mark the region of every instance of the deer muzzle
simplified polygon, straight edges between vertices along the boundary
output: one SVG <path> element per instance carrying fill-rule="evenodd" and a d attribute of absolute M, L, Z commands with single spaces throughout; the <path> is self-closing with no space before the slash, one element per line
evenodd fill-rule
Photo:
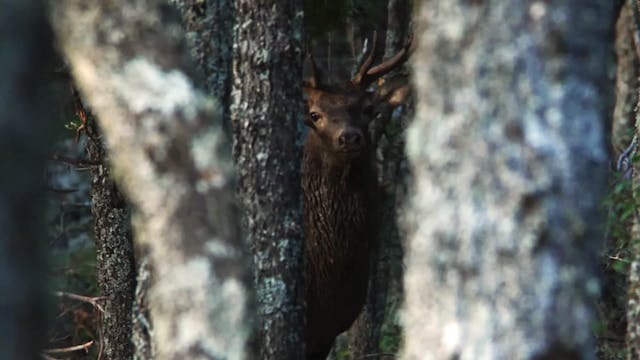
<path fill-rule="evenodd" d="M 348 129 L 341 132 L 337 139 L 339 151 L 347 153 L 359 153 L 362 149 L 364 145 L 364 141 L 362 131 L 355 129 Z"/>

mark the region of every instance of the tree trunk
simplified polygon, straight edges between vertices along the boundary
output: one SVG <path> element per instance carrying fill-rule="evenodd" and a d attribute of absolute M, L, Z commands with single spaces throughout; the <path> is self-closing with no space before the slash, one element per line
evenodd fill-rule
<path fill-rule="evenodd" d="M 102 348 L 104 358 L 108 360 L 130 359 L 133 355 L 132 338 L 132 310 L 136 279 L 133 243 L 130 228 L 130 219 L 128 205 L 111 178 L 111 173 L 101 135 L 93 118 L 89 118 L 86 125 L 87 142 L 86 146 L 91 162 L 95 164 L 91 169 L 91 208 L 94 219 L 94 231 L 97 258 L 96 267 L 100 296 L 106 297 L 100 329 L 103 341 Z M 84 113 L 84 108 L 80 102 L 79 96 L 76 96 L 76 109 Z"/>
<path fill-rule="evenodd" d="M 192 55 L 196 60 L 199 69 L 204 76 L 206 87 L 209 93 L 226 105 L 220 108 L 225 129 L 229 126 L 231 86 L 232 80 L 232 54 L 234 18 L 233 13 L 233 0 L 171 0 L 181 11 L 183 22 L 183 26 L 187 32 L 187 37 L 190 41 Z"/>
<path fill-rule="evenodd" d="M 245 302 L 249 292 L 245 282 L 243 254 L 233 204 L 232 163 L 219 116 L 215 116 L 217 104 L 202 95 L 186 77 L 180 25 L 169 21 L 168 10 L 160 1 L 142 0 L 115 3 L 96 0 L 66 0 L 52 2 L 55 29 L 78 84 L 100 122 L 110 152 L 114 177 L 133 205 L 135 238 L 148 252 L 154 279 L 147 299 L 152 318 L 157 357 L 161 359 L 242 359 L 246 357 L 245 345 L 249 332 Z"/>
<path fill-rule="evenodd" d="M 260 0 L 236 0 L 235 5 L 234 72 L 231 115 L 234 137 L 234 152 L 240 188 L 240 197 L 245 213 L 244 223 L 253 255 L 254 279 L 257 288 L 259 359 L 304 359 L 304 298 L 302 272 L 303 243 L 300 186 L 301 137 L 297 130 L 303 115 L 302 88 L 302 57 L 301 42 L 303 27 L 302 2 L 297 0 L 275 2 Z"/>
<path fill-rule="evenodd" d="M 151 286 L 152 276 L 152 271 L 149 262 L 149 258 L 148 251 L 139 251 L 137 255 L 136 266 L 136 285 L 132 308 L 132 335 L 131 340 L 133 348 L 133 360 L 141 360 L 156 359 L 156 347 L 152 339 L 153 329 L 149 306 L 149 290 Z"/>
<path fill-rule="evenodd" d="M 604 143 L 604 123 L 610 113 L 612 56 L 613 2 L 594 0 L 571 2 L 555 0 L 540 2 L 486 0 L 482 1 L 423 1 L 417 13 L 419 43 L 414 58 L 414 79 L 417 90 L 417 115 L 409 130 L 407 150 L 414 174 L 413 193 L 410 206 L 404 325 L 406 337 L 403 353 L 404 359 L 492 359 L 594 359 L 595 349 L 591 329 L 599 286 L 595 273 L 602 236 L 601 200 L 604 194 L 608 156 Z"/>
<path fill-rule="evenodd" d="M 45 76 L 52 54 L 47 23 L 42 2 L 34 0 L 15 1 L 11 0 L 0 0 L 0 94 L 0 219 L 0 294 L 0 352 L 5 359 L 37 359 L 42 348 L 46 327 L 45 258 L 43 248 L 46 244 L 43 219 L 44 195 L 43 171 L 46 151 L 50 142 L 51 107 L 43 95 Z"/>
<path fill-rule="evenodd" d="M 634 118 L 634 110 L 638 97 L 638 60 L 634 44 L 633 35 L 634 23 L 632 9 L 627 0 L 620 13 L 616 26 L 616 34 L 615 45 L 617 58 L 616 79 L 616 101 L 613 114 L 612 125 L 612 142 L 613 148 L 617 154 L 622 153 L 628 146 L 633 138 Z"/>

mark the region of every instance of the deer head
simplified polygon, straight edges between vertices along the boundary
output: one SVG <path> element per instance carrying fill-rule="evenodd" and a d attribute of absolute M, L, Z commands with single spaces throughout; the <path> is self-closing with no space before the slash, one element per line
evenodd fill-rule
<path fill-rule="evenodd" d="M 370 90 L 371 85 L 383 76 L 405 63 L 414 47 L 414 40 L 412 35 L 407 41 L 405 45 L 397 54 L 380 64 L 373 66 L 376 52 L 376 33 L 372 36 L 370 49 L 365 52 L 365 57 L 355 75 L 350 80 L 343 84 L 334 85 L 324 83 L 319 70 L 312 56 L 310 56 L 311 68 L 311 77 L 305 82 L 304 87 L 307 102 L 307 111 L 305 117 L 305 123 L 310 129 L 307 141 L 312 141 L 318 144 L 326 151 L 341 157 L 354 158 L 362 154 L 370 145 L 367 128 L 370 122 L 383 106 L 396 106 L 402 104 L 409 93 L 408 79 L 404 76 L 394 78 L 378 86 L 374 90 Z"/>

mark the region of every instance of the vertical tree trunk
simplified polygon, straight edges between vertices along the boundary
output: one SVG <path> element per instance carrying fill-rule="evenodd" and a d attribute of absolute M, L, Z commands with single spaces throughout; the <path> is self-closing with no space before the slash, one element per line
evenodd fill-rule
<path fill-rule="evenodd" d="M 257 302 L 259 317 L 258 333 L 260 359 L 304 359 L 304 298 L 302 272 L 303 243 L 299 170 L 301 155 L 301 138 L 296 130 L 303 117 L 302 88 L 302 59 L 301 42 L 303 27 L 302 1 L 296 0 L 275 2 L 260 0 L 236 0 L 235 5 L 234 72 L 231 115 L 234 135 L 234 154 L 240 186 L 240 197 L 245 213 L 244 221 L 253 256 L 254 278 L 257 289 Z"/>
<path fill-rule="evenodd" d="M 183 25 L 191 42 L 191 52 L 197 63 L 200 71 L 204 74 L 207 91 L 225 105 L 220 108 L 225 129 L 229 123 L 231 96 L 232 74 L 233 29 L 234 25 L 233 8 L 233 0 L 171 0 L 177 5 L 181 12 L 183 20 Z"/>
<path fill-rule="evenodd" d="M 517 0 L 459 1 L 423 1 L 417 13 L 419 44 L 414 59 L 414 78 L 417 90 L 417 115 L 409 131 L 407 149 L 414 175 L 405 281 L 406 299 L 404 320 L 406 337 L 402 358 L 469 359 L 594 359 L 595 350 L 591 327 L 594 316 L 593 305 L 599 286 L 594 272 L 602 237 L 601 201 L 604 194 L 608 156 L 604 143 L 604 124 L 610 110 L 611 88 L 613 2 L 599 0 L 530 2 Z"/>
<path fill-rule="evenodd" d="M 108 360 L 130 359 L 133 355 L 132 337 L 132 313 L 133 299 L 136 283 L 136 274 L 133 243 L 130 228 L 130 219 L 128 205 L 112 179 L 110 166 L 107 162 L 106 151 L 103 145 L 102 138 L 94 119 L 89 118 L 86 125 L 87 143 L 87 151 L 94 166 L 91 170 L 91 207 L 94 220 L 94 231 L 97 258 L 96 269 L 100 296 L 106 297 L 100 332 L 105 343 L 101 344 L 104 358 Z M 76 109 L 84 113 L 84 108 L 80 102 L 79 96 L 76 96 Z"/>
<path fill-rule="evenodd" d="M 43 219 L 43 174 L 45 155 L 50 139 L 48 104 L 43 93 L 47 63 L 52 55 L 49 32 L 42 2 L 34 0 L 15 1 L 9 0 L 0 0 L 0 83 L 0 157 L 0 261 L 0 352 L 5 359 L 38 359 L 46 327 L 45 305 L 46 301 L 44 276 L 45 262 L 43 248 L 46 244 Z"/>
<path fill-rule="evenodd" d="M 77 82 L 100 122 L 114 166 L 114 176 L 134 207 L 135 240 L 148 250 L 154 278 L 148 295 L 158 359 L 242 359 L 246 357 L 245 344 L 249 333 L 245 302 L 249 292 L 245 282 L 243 254 L 233 204 L 232 163 L 219 116 L 215 115 L 217 105 L 198 91 L 185 74 L 179 24 L 168 22 L 167 10 L 161 1 L 141 0 L 115 3 L 98 0 L 63 0 L 52 2 L 56 32 Z"/>
<path fill-rule="evenodd" d="M 632 8 L 627 0 L 620 13 L 616 26 L 616 34 L 615 45 L 617 58 L 616 85 L 616 101 L 613 114 L 612 125 L 612 140 L 613 149 L 619 154 L 627 148 L 633 137 L 634 121 L 634 109 L 636 105 L 638 97 L 638 60 L 634 43 L 634 24 Z"/>

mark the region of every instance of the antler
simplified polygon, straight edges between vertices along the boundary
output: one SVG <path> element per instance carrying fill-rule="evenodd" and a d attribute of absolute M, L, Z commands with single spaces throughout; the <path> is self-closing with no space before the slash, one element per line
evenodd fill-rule
<path fill-rule="evenodd" d="M 303 86 L 307 87 L 316 88 L 320 86 L 322 77 L 322 72 L 318 67 L 313 54 L 312 48 L 310 44 L 311 43 L 307 43 L 307 48 L 308 58 L 310 62 L 311 68 L 311 74 L 309 78 L 303 82 Z"/>
<path fill-rule="evenodd" d="M 415 37 L 411 33 L 402 49 L 392 57 L 380 64 L 372 67 L 376 49 L 376 34 L 374 31 L 372 38 L 372 45 L 368 56 L 352 79 L 351 78 L 351 83 L 357 87 L 365 88 L 379 78 L 385 75 L 397 67 L 401 66 L 408 58 L 415 48 Z"/>
<path fill-rule="evenodd" d="M 369 48 L 368 54 L 360 66 L 358 70 L 351 80 L 351 83 L 357 86 L 361 85 L 362 81 L 365 77 L 368 70 L 373 64 L 376 52 L 377 42 L 377 35 L 376 31 L 373 31 L 371 39 L 371 45 Z"/>

